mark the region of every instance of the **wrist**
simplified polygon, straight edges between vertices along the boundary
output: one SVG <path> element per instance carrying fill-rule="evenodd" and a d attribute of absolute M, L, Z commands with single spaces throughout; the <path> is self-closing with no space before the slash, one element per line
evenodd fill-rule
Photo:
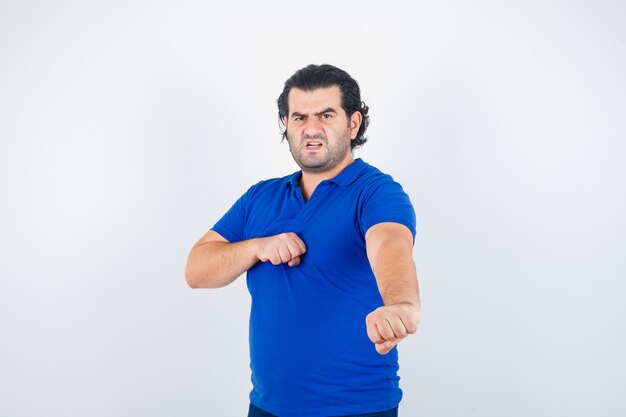
<path fill-rule="evenodd" d="M 262 239 L 264 238 L 253 238 L 248 241 L 249 245 L 250 245 L 249 252 L 252 258 L 256 261 L 260 261 L 262 259 L 260 258 Z"/>
<path fill-rule="evenodd" d="M 384 305 L 387 306 L 394 306 L 411 309 L 412 310 L 419 311 L 421 307 L 419 300 L 415 301 L 416 300 L 396 300 L 398 301 L 385 302 Z"/>

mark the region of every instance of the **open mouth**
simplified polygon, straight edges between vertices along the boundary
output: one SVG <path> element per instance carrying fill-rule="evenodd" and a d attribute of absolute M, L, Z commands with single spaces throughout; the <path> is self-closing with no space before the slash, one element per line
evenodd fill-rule
<path fill-rule="evenodd" d="M 306 148 L 309 149 L 313 150 L 318 149 L 322 146 L 322 143 L 317 141 L 311 141 L 306 144 Z"/>

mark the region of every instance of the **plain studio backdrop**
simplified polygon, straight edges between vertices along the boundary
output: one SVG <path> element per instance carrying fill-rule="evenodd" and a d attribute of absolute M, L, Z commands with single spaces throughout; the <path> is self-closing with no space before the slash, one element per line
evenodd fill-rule
<path fill-rule="evenodd" d="M 211 2 L 126 0 L 109 2 L 1 0 L 0 13 L 0 415 L 4 417 L 163 416 L 244 416 L 250 391 L 247 326 L 250 301 L 244 277 L 220 290 L 191 290 L 182 276 L 189 249 L 251 184 L 298 170 L 279 134 L 275 102 L 287 77 L 309 63 L 331 63 L 347 70 L 361 85 L 364 100 L 371 108 L 370 141 L 355 155 L 391 174 L 409 193 L 418 215 L 418 234 L 414 252 L 422 290 L 423 316 L 419 332 L 400 344 L 402 417 L 499 416 L 622 416 L 626 414 L 626 167 L 626 4 L 621 1 L 389 1 L 376 5 L 361 1 L 279 1 L 220 4 Z"/>

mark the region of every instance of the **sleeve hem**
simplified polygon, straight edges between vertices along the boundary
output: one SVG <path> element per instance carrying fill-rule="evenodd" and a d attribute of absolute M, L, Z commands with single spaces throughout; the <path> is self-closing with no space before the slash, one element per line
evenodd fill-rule
<path fill-rule="evenodd" d="M 373 226 L 380 223 L 389 222 L 401 224 L 405 226 L 409 229 L 413 236 L 413 240 L 415 241 L 416 235 L 416 230 L 415 225 L 405 219 L 401 218 L 393 217 L 382 217 L 371 220 L 366 224 L 364 224 L 364 234 Z"/>
<path fill-rule="evenodd" d="M 234 242 L 239 241 L 233 234 L 224 228 L 217 225 L 209 229 L 216 232 L 224 238 L 230 243 Z"/>

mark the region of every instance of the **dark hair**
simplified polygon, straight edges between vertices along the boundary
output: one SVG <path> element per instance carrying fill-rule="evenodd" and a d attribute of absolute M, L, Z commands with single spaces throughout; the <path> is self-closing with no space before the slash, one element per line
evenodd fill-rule
<path fill-rule="evenodd" d="M 362 116 L 362 122 L 356 137 L 351 142 L 352 149 L 366 143 L 367 139 L 364 135 L 369 123 L 369 118 L 368 114 L 369 108 L 361 99 L 359 84 L 348 73 L 334 66 L 328 64 L 318 65 L 311 64 L 295 72 L 285 83 L 284 88 L 277 100 L 279 120 L 280 125 L 283 127 L 282 134 L 284 140 L 287 136 L 287 133 L 283 118 L 287 118 L 289 113 L 288 104 L 288 96 L 291 89 L 295 87 L 304 91 L 312 91 L 319 88 L 325 88 L 336 86 L 340 88 L 342 99 L 341 105 L 349 119 L 355 111 L 359 111 Z"/>

